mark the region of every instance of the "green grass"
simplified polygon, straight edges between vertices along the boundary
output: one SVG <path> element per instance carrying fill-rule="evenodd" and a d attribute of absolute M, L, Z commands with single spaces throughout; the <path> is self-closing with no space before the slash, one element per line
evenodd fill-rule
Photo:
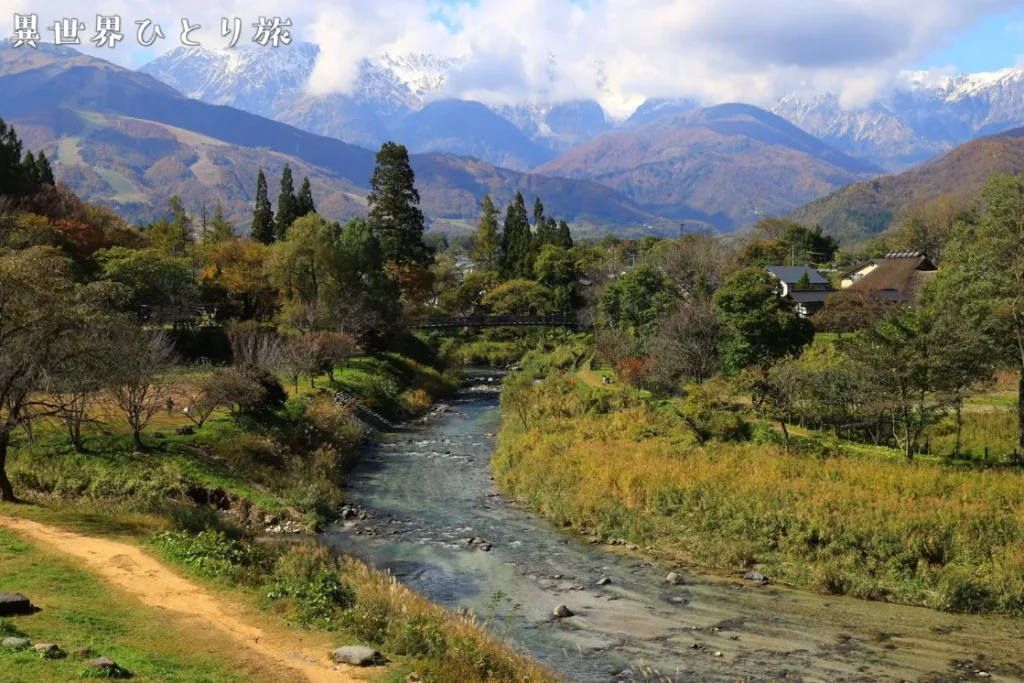
<path fill-rule="evenodd" d="M 0 679 L 7 683 L 63 683 L 78 679 L 88 660 L 71 654 L 75 648 L 88 647 L 98 656 L 108 656 L 133 674 L 132 680 L 192 683 L 217 683 L 282 680 L 279 672 L 265 671 L 232 655 L 241 648 L 208 629 L 198 629 L 164 610 L 145 607 L 117 589 L 108 586 L 62 557 L 26 543 L 9 533 L 0 531 L 0 592 L 19 592 L 28 596 L 42 610 L 33 615 L 0 620 L 0 633 L 26 636 L 34 643 L 56 642 L 69 654 L 62 659 L 45 659 L 33 651 L 0 651 Z"/>

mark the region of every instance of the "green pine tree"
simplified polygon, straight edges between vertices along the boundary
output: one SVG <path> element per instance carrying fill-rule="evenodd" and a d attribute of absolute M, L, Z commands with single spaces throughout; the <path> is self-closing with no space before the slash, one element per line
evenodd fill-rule
<path fill-rule="evenodd" d="M 562 248 L 569 249 L 573 248 L 573 242 L 570 229 L 568 223 L 563 219 L 559 221 L 554 243 Z"/>
<path fill-rule="evenodd" d="M 376 156 L 376 165 L 371 181 L 371 191 L 367 198 L 369 210 L 368 220 L 371 230 L 380 243 L 385 261 L 400 267 L 413 266 L 426 266 L 429 261 L 429 251 L 423 241 L 424 217 L 419 207 L 420 197 L 415 187 L 415 179 L 406 147 L 392 142 L 386 142 Z"/>
<path fill-rule="evenodd" d="M 308 177 L 304 177 L 300 190 L 297 197 L 296 212 L 296 218 L 305 216 L 316 212 L 316 209 L 312 193 L 310 181 Z"/>
<path fill-rule="evenodd" d="M 252 239 L 267 244 L 273 243 L 275 238 L 274 229 L 274 219 L 273 210 L 268 197 L 268 191 L 266 177 L 261 168 L 258 174 L 255 204 L 251 233 Z"/>
<path fill-rule="evenodd" d="M 234 230 L 231 225 L 225 218 L 223 207 L 219 201 L 215 207 L 213 217 L 209 225 L 210 229 L 206 240 L 211 243 L 215 243 L 229 241 L 235 238 Z"/>
<path fill-rule="evenodd" d="M 47 158 L 42 150 L 40 150 L 36 158 L 36 163 L 39 174 L 39 179 L 41 184 L 53 186 L 56 184 L 52 168 Z"/>
<path fill-rule="evenodd" d="M 275 220 L 275 236 L 277 241 L 285 241 L 290 227 L 298 216 L 297 211 L 298 203 L 294 188 L 293 175 L 290 165 L 286 164 L 282 174 L 278 199 L 278 207 Z"/>
<path fill-rule="evenodd" d="M 806 291 L 811 289 L 811 283 L 808 270 L 804 272 L 794 285 L 794 291 Z"/>
<path fill-rule="evenodd" d="M 545 221 L 544 212 L 544 208 L 539 196 L 536 195 L 533 210 L 534 226 L 537 231 L 540 231 L 543 226 Z"/>
<path fill-rule="evenodd" d="M 524 199 L 521 192 L 517 192 L 514 200 L 507 208 L 502 237 L 502 251 L 503 257 L 502 268 L 503 274 L 507 277 L 523 277 L 528 278 L 532 276 L 532 269 L 531 249 L 533 240 Z"/>
<path fill-rule="evenodd" d="M 489 195 L 485 194 L 481 206 L 481 217 L 475 235 L 475 245 L 472 255 L 473 262 L 482 270 L 493 270 L 499 265 L 500 247 L 498 233 L 498 212 Z"/>

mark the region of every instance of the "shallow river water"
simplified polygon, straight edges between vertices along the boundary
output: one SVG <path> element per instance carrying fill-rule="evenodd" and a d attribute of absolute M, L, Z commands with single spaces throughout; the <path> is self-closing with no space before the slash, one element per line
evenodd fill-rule
<path fill-rule="evenodd" d="M 340 523 L 322 538 L 327 544 L 385 570 L 437 603 L 488 615 L 496 593 L 503 594 L 492 626 L 570 681 L 592 682 L 619 681 L 1024 681 L 1024 620 L 946 614 L 929 610 L 823 596 L 777 586 L 757 584 L 659 564 L 620 547 L 593 544 L 563 532 L 501 495 L 490 478 L 489 463 L 500 421 L 496 395 L 483 393 L 450 403 L 450 411 L 383 438 L 368 449 L 353 475 L 347 501 L 365 510 L 365 518 Z M 576 615 L 559 621 L 551 617 L 554 606 L 565 603 Z M 670 585 L 665 577 L 671 569 L 682 575 L 683 585 Z M 466 542 L 475 537 L 490 543 L 489 552 Z"/>

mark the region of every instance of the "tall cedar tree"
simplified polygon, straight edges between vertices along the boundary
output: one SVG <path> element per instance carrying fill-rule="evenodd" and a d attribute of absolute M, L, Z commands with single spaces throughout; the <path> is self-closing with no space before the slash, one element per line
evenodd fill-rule
<path fill-rule="evenodd" d="M 559 221 L 555 238 L 555 244 L 566 249 L 572 249 L 574 245 L 572 240 L 571 233 L 568 223 L 563 219 Z"/>
<path fill-rule="evenodd" d="M 371 191 L 367 198 L 369 210 L 368 221 L 371 231 L 380 243 L 385 261 L 400 267 L 413 266 L 425 266 L 429 261 L 429 251 L 423 241 L 424 215 L 418 207 L 420 196 L 414 185 L 415 179 L 406 147 L 392 142 L 386 142 L 376 156 L 376 165 L 371 181 Z"/>
<path fill-rule="evenodd" d="M 316 212 L 316 210 L 310 183 L 308 177 L 304 177 L 300 190 L 297 197 L 296 212 L 296 219 Z"/>
<path fill-rule="evenodd" d="M 278 208 L 275 220 L 275 236 L 277 241 L 285 241 L 287 237 L 287 232 L 298 216 L 297 208 L 298 202 L 294 188 L 293 175 L 290 165 L 286 164 L 282 173 L 278 203 Z"/>
<path fill-rule="evenodd" d="M 17 198 L 30 196 L 36 193 L 42 185 L 55 185 L 52 169 L 42 150 L 37 156 L 29 152 L 22 157 L 23 145 L 13 127 L 9 128 L 4 121 L 0 118 L 0 195 Z"/>
<path fill-rule="evenodd" d="M 272 244 L 275 238 L 274 229 L 274 219 L 273 210 L 268 197 L 268 191 L 266 177 L 261 168 L 258 174 L 256 196 L 251 233 L 252 239 L 265 244 Z"/>
<path fill-rule="evenodd" d="M 528 278 L 532 276 L 531 248 L 532 236 L 524 198 L 521 192 L 517 192 L 514 201 L 508 205 L 502 238 L 502 272 L 507 277 Z"/>
<path fill-rule="evenodd" d="M 481 216 L 475 237 L 475 245 L 472 256 L 474 263 L 482 270 L 493 270 L 499 265 L 500 251 L 498 232 L 498 217 L 499 213 L 495 207 L 489 195 L 485 194 L 481 206 Z"/>

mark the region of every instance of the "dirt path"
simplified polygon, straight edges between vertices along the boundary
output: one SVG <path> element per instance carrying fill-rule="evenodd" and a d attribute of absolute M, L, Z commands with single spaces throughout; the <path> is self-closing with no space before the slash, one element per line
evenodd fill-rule
<path fill-rule="evenodd" d="M 197 585 L 180 577 L 138 548 L 127 544 L 81 535 L 26 520 L 0 516 L 0 526 L 21 534 L 52 549 L 83 561 L 89 571 L 127 591 L 144 604 L 177 612 L 198 619 L 229 636 L 241 645 L 268 659 L 301 673 L 312 683 L 356 683 L 356 679 L 331 663 L 326 652 L 306 650 L 301 643 L 275 641 L 267 637 L 263 631 L 231 615 L 229 606 L 223 604 Z"/>

